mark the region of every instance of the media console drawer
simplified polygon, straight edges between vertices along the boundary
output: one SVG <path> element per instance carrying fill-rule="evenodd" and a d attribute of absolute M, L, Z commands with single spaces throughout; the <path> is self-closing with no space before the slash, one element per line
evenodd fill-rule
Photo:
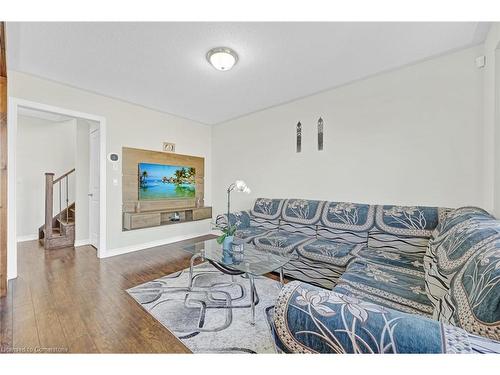
<path fill-rule="evenodd" d="M 123 215 L 123 230 L 129 230 L 140 229 L 164 225 L 168 225 L 201 220 L 210 219 L 212 216 L 212 207 L 188 207 L 177 209 L 172 208 L 161 210 L 138 212 L 125 212 Z M 179 216 L 177 221 L 171 220 L 175 213 Z"/>
<path fill-rule="evenodd" d="M 207 219 L 212 217 L 212 208 L 210 207 L 203 207 L 201 208 L 195 208 L 192 210 L 193 220 L 198 220 Z"/>
<path fill-rule="evenodd" d="M 155 226 L 159 226 L 161 222 L 161 212 L 156 212 L 152 213 L 124 213 L 124 229 L 135 229 L 151 227 Z"/>

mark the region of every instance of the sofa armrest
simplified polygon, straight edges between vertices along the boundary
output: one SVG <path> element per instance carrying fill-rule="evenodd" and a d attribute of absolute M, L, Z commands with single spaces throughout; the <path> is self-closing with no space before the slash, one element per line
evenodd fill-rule
<path fill-rule="evenodd" d="M 250 226 L 251 217 L 249 211 L 241 211 L 235 212 L 230 214 L 230 225 L 236 225 L 237 229 L 241 229 L 246 228 Z M 216 219 L 216 225 L 222 227 L 227 227 L 227 214 L 219 214 Z"/>
<path fill-rule="evenodd" d="M 361 300 L 353 296 L 341 294 L 304 283 L 295 281 L 286 285 L 282 290 L 276 302 L 272 319 L 272 331 L 278 350 L 282 352 L 307 353 L 500 353 L 500 343 L 486 338 L 472 335 L 459 328 L 445 325 L 437 321 L 420 316 L 401 312 Z"/>

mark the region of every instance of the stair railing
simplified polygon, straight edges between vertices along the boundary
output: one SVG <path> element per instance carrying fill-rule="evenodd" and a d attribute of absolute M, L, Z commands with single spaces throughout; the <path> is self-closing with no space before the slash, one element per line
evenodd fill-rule
<path fill-rule="evenodd" d="M 64 184 L 65 192 L 65 210 L 66 222 L 70 221 L 69 220 L 69 176 L 76 171 L 75 168 L 67 172 L 54 180 L 54 173 L 45 173 L 46 182 L 45 187 L 45 237 L 48 238 L 52 237 L 53 229 L 53 222 L 54 214 L 53 216 L 54 202 L 54 189 L 55 185 L 58 185 L 59 197 L 59 215 L 61 214 L 63 206 L 62 203 L 63 197 L 62 192 Z"/>

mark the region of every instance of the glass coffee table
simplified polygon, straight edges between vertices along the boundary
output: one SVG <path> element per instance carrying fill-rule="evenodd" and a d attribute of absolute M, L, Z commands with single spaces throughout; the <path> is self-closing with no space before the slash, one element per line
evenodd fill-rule
<path fill-rule="evenodd" d="M 250 286 L 250 305 L 237 307 L 249 307 L 251 310 L 251 324 L 255 325 L 255 306 L 258 302 L 258 295 L 255 286 L 254 278 L 275 271 L 279 272 L 281 285 L 283 286 L 283 267 L 294 258 L 293 256 L 275 251 L 261 249 L 251 244 L 235 241 L 230 251 L 223 250 L 222 245 L 217 243 L 216 239 L 212 239 L 185 246 L 184 245 L 183 249 L 193 254 L 190 261 L 189 284 L 188 289 L 193 290 L 193 271 L 195 260 L 207 261 L 222 273 L 234 276 L 241 275 L 248 278 Z"/>

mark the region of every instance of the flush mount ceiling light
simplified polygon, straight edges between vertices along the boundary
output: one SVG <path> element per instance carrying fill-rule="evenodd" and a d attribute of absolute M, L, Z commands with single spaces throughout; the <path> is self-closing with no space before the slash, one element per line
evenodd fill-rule
<path fill-rule="evenodd" d="M 235 65 L 238 60 L 238 56 L 235 51 L 227 47 L 217 47 L 208 51 L 206 57 L 209 63 L 216 69 L 220 71 L 226 71 L 231 69 Z"/>

